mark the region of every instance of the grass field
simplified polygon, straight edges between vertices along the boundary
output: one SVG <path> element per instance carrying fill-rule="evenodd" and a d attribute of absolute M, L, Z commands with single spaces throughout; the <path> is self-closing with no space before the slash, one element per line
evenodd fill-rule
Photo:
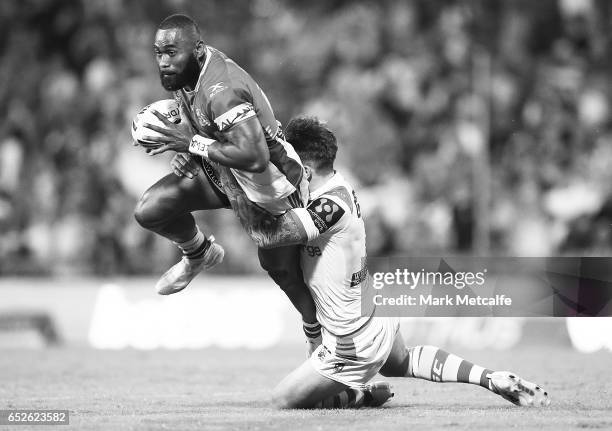
<path fill-rule="evenodd" d="M 612 429 L 612 393 L 610 384 L 612 357 L 610 353 L 585 355 L 561 348 L 549 349 L 536 347 L 508 352 L 457 352 L 479 364 L 498 369 L 508 368 L 543 385 L 553 397 L 551 406 L 544 409 L 525 409 L 516 407 L 481 388 L 469 385 L 432 383 L 413 379 L 391 379 L 397 396 L 382 408 L 357 410 L 279 411 L 266 406 L 264 401 L 269 389 L 304 358 L 304 350 L 287 348 L 259 351 L 206 349 L 197 351 L 98 351 L 87 349 L 62 348 L 37 350 L 0 350 L 0 408 L 70 409 L 70 426 L 59 429 L 98 430 L 269 430 L 324 430 L 349 429 L 353 430 L 428 429 L 528 429 L 549 430 L 572 429 Z M 49 425 L 32 428 L 50 430 Z M 31 429 L 20 426 L 13 429 Z"/>

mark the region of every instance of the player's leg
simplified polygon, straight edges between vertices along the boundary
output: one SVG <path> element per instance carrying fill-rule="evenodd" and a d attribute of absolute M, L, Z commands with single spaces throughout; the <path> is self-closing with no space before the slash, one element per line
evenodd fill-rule
<path fill-rule="evenodd" d="M 293 408 L 349 408 L 372 407 L 380 406 L 392 396 L 388 382 L 379 382 L 368 385 L 363 389 L 354 388 L 326 377 L 317 372 L 310 360 L 306 360 L 302 365 L 289 374 L 274 388 L 271 402 L 275 407 L 284 409 Z"/>
<path fill-rule="evenodd" d="M 407 347 L 400 332 L 398 330 L 390 354 L 380 371 L 382 375 L 389 377 L 409 377 L 418 378 L 435 382 L 454 382 L 471 384 L 480 386 L 518 405 L 548 405 L 550 401 L 547 392 L 537 385 L 522 379 L 513 373 L 502 371 L 494 371 L 472 363 L 458 356 L 434 346 L 421 346 Z"/>
<path fill-rule="evenodd" d="M 185 242 L 194 237 L 197 228 L 191 212 L 198 210 L 216 209 L 226 207 L 226 202 L 210 182 L 207 176 L 203 172 L 191 179 L 171 174 L 165 176 L 147 190 L 138 202 L 134 214 L 136 219 L 141 226 L 165 237 L 174 242 Z"/>
<path fill-rule="evenodd" d="M 272 397 L 272 401 L 275 406 L 279 408 L 313 408 L 323 400 L 332 398 L 348 389 L 348 386 L 323 376 L 316 371 L 310 361 L 311 360 L 307 360 L 283 379 L 273 390 Z"/>
<path fill-rule="evenodd" d="M 309 290 L 304 282 L 300 262 L 300 246 L 290 246 L 271 249 L 258 249 L 258 255 L 262 268 L 266 270 L 275 283 L 279 285 L 289 298 L 292 303 L 301 315 L 303 320 L 303 328 L 308 342 L 310 354 L 321 342 L 321 327 L 316 318 L 316 308 Z M 246 194 L 229 168 L 219 167 L 219 176 L 227 197 L 243 227 L 248 231 L 252 228 L 253 224 L 262 222 L 261 216 L 264 212 L 266 217 L 271 216 L 271 208 L 264 208 L 252 203 L 248 206 L 244 207 L 238 203 L 240 198 L 248 201 Z M 286 210 L 299 201 L 299 192 L 296 196 L 284 198 L 284 203 L 276 202 L 277 210 L 284 205 Z M 302 193 L 308 193 L 306 181 L 302 187 Z"/>
<path fill-rule="evenodd" d="M 300 263 L 300 246 L 289 246 L 270 249 L 258 249 L 258 255 L 262 268 L 267 271 L 269 275 L 273 280 L 283 290 L 302 317 L 304 330 L 309 346 L 309 353 L 312 353 L 321 343 L 321 327 L 316 318 L 316 307 L 314 301 L 310 292 L 304 281 Z"/>
<path fill-rule="evenodd" d="M 183 289 L 202 269 L 211 267 L 222 261 L 224 252 L 221 246 L 213 243 L 214 237 L 207 238 L 197 225 L 191 213 L 191 211 L 223 208 L 227 205 L 219 191 L 211 184 L 207 176 L 203 172 L 191 179 L 171 174 L 164 177 L 146 191 L 138 203 L 134 213 L 137 221 L 143 227 L 167 238 L 175 243 L 183 251 L 184 258 L 163 275 L 156 287 L 158 293 L 163 294 L 175 293 Z"/>

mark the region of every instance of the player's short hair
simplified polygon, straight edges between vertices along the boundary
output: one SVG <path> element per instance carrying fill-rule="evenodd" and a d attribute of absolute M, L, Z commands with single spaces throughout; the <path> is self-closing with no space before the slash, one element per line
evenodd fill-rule
<path fill-rule="evenodd" d="M 158 29 L 162 30 L 175 29 L 179 29 L 184 30 L 188 32 L 197 40 L 201 38 L 201 34 L 200 29 L 196 22 L 190 17 L 186 15 L 182 14 L 174 14 L 167 17 L 159 24 Z"/>
<path fill-rule="evenodd" d="M 285 131 L 287 141 L 292 144 L 299 156 L 305 163 L 310 162 L 317 171 L 322 170 L 333 170 L 334 163 L 338 147 L 336 138 L 332 131 L 322 122 L 316 117 L 300 116 L 291 120 L 288 124 Z"/>

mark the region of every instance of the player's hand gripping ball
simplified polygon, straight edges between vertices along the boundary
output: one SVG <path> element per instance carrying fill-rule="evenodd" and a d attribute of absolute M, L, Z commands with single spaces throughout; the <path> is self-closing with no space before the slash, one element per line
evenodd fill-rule
<path fill-rule="evenodd" d="M 176 124 L 186 123 L 186 121 L 182 121 L 180 109 L 178 103 L 172 99 L 165 99 L 153 103 L 145 107 L 139 112 L 135 116 L 132 123 L 131 133 L 133 138 L 136 143 L 149 150 L 158 148 L 164 144 L 151 140 L 150 137 L 161 137 L 165 135 L 145 127 L 145 124 L 151 124 L 167 129 L 166 125 L 152 112 L 156 111 L 164 115 L 171 123 Z"/>

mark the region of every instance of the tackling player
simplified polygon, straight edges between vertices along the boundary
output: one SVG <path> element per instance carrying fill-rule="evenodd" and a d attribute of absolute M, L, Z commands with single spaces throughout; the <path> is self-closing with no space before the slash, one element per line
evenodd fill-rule
<path fill-rule="evenodd" d="M 301 260 L 305 280 L 316 303 L 318 319 L 322 326 L 323 342 L 305 362 L 282 380 L 274 390 L 274 402 L 281 408 L 352 407 L 380 405 L 392 395 L 388 383 L 367 384 L 378 372 L 387 377 L 410 377 L 439 382 L 457 382 L 479 385 L 517 405 L 545 406 L 550 403 L 548 395 L 540 386 L 524 380 L 512 373 L 487 369 L 433 346 L 406 347 L 396 318 L 374 317 L 374 307 L 362 317 L 361 298 L 370 288 L 367 274 L 364 225 L 355 191 L 333 167 L 337 146 L 333 133 L 315 118 L 296 118 L 286 128 L 287 137 L 303 161 L 310 183 L 310 202 L 307 208 L 293 209 L 281 217 L 272 219 L 250 203 L 236 183 L 227 189 L 229 197 L 243 223 L 249 223 L 251 237 L 262 247 L 302 243 Z M 224 181 L 232 182 L 231 174 L 225 172 Z"/>
<path fill-rule="evenodd" d="M 153 144 L 142 144 L 152 156 L 169 150 L 198 156 L 206 175 L 192 175 L 186 167 L 187 176 L 168 174 L 144 193 L 135 210 L 135 216 L 140 225 L 173 241 L 183 252 L 183 259 L 167 271 L 158 282 L 156 288 L 159 294 L 171 294 L 184 289 L 202 269 L 212 267 L 223 260 L 224 250 L 212 237 L 207 238 L 196 224 L 191 212 L 229 207 L 216 173 L 219 165 L 229 167 L 248 198 L 272 215 L 280 215 L 290 209 L 304 206 L 307 198 L 308 186 L 302 164 L 292 147 L 283 139 L 282 132 L 266 96 L 249 74 L 221 52 L 203 42 L 197 24 L 186 15 L 170 15 L 160 24 L 155 37 L 154 48 L 162 86 L 173 93 L 193 129 L 191 133 L 177 128 L 159 113 L 155 113 L 166 127 L 144 124 L 147 128 L 159 132 L 162 136 L 145 138 Z M 315 340 L 320 332 L 311 295 L 304 284 L 299 265 L 299 250 L 296 246 L 273 250 L 259 250 L 260 264 L 286 293 L 303 318 L 306 335 Z M 172 163 L 177 174 L 192 160 L 183 155 L 175 157 Z"/>

